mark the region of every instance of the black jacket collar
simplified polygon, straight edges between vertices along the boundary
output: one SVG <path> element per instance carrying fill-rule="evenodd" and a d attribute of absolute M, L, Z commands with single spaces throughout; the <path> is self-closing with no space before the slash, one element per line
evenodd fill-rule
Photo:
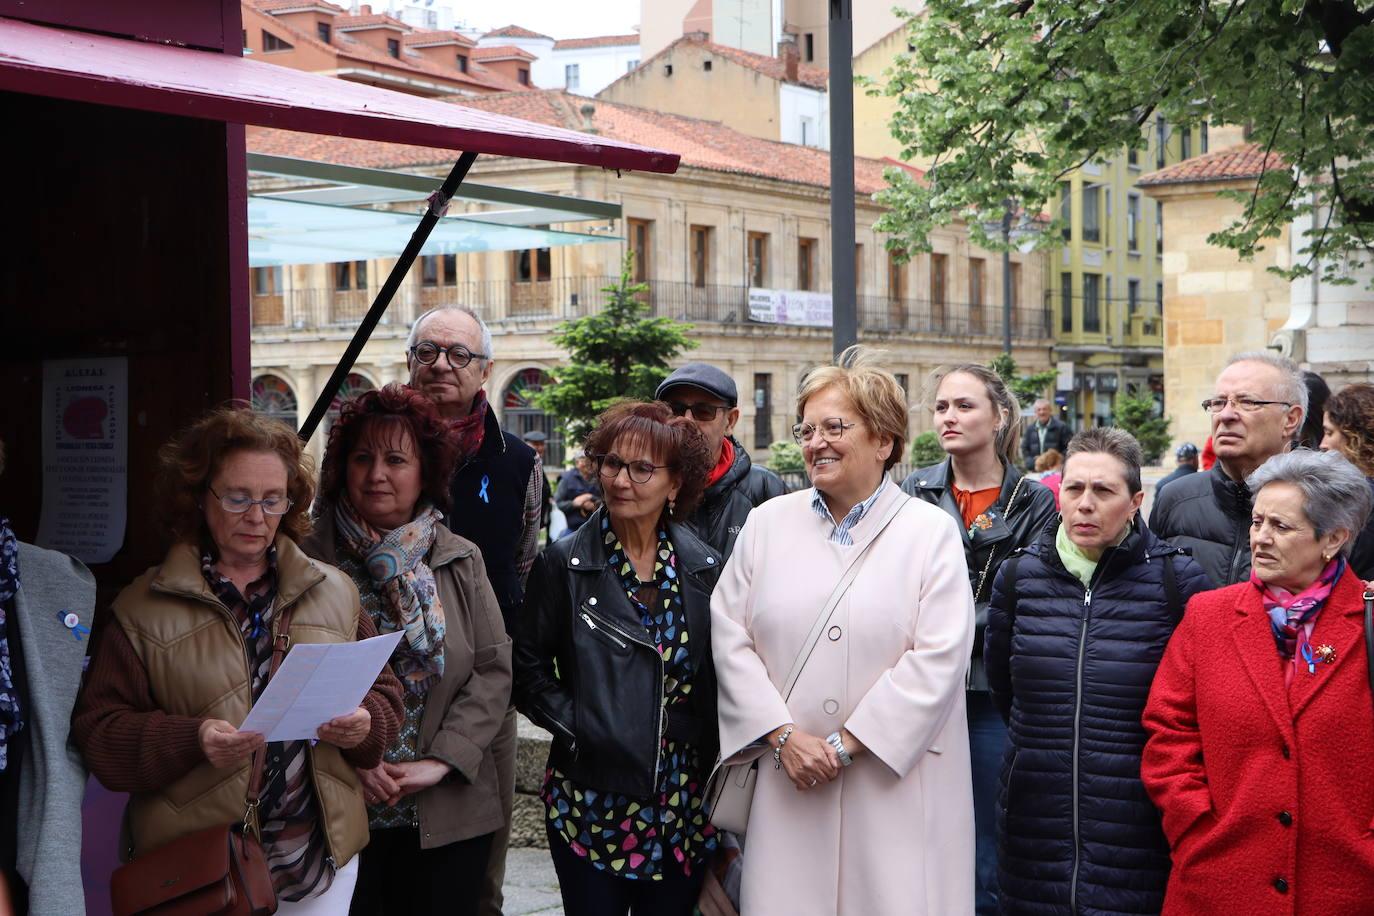
<path fill-rule="evenodd" d="M 1236 481 L 1227 476 L 1219 460 L 1209 471 L 1213 494 L 1219 507 L 1229 516 L 1237 518 L 1249 518 L 1252 511 L 1252 495 L 1244 481 Z"/>
<path fill-rule="evenodd" d="M 970 537 L 952 493 L 952 459 L 948 458 L 941 462 L 918 470 L 911 475 L 914 479 L 913 495 L 918 495 L 917 491 L 926 491 L 937 498 L 930 499 L 952 516 L 967 542 Z M 998 497 L 989 512 L 993 517 L 993 527 L 981 533 L 981 541 L 1001 540 L 1010 533 L 1005 523 L 1006 508 L 1023 474 L 1002 458 L 1003 480 Z"/>
<path fill-rule="evenodd" d="M 752 464 L 751 459 L 746 449 L 738 439 L 732 435 L 727 437 L 733 446 L 733 459 L 731 465 L 722 478 L 707 488 L 705 496 L 708 500 L 717 497 L 722 493 L 733 487 L 749 475 Z"/>

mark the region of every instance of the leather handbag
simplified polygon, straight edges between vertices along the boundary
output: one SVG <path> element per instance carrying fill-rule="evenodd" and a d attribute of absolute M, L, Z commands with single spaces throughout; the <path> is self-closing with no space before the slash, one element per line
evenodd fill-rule
<path fill-rule="evenodd" d="M 112 874 L 111 887 L 113 916 L 268 916 L 277 912 L 278 904 L 261 838 L 258 811 L 263 785 L 266 748 L 254 753 L 242 822 L 209 827 L 178 838 L 123 865 Z M 274 625 L 273 648 L 268 680 L 275 675 L 290 645 L 288 608 Z"/>
<path fill-rule="evenodd" d="M 705 790 L 703 805 L 712 824 L 718 828 L 738 834 L 745 834 L 756 786 L 759 758 L 747 762 L 725 765 L 717 761 Z M 898 513 L 906 506 L 908 499 L 898 499 L 882 520 L 875 534 L 855 555 L 824 604 L 791 667 L 781 692 L 782 700 L 786 703 L 806 663 L 839 603 L 850 588 L 871 548 Z"/>

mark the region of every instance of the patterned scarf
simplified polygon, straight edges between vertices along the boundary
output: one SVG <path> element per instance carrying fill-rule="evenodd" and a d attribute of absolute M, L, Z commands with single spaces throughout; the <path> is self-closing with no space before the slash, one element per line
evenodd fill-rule
<path fill-rule="evenodd" d="M 476 454 L 483 442 L 485 433 L 485 417 L 489 407 L 487 397 L 484 390 L 479 390 L 475 396 L 470 413 L 465 417 L 450 423 L 450 430 L 459 446 L 459 459 L 464 460 Z"/>
<path fill-rule="evenodd" d="M 385 533 L 379 532 L 360 517 L 344 495 L 334 509 L 336 531 L 343 547 L 338 567 L 351 576 L 359 590 L 362 607 L 372 617 L 380 634 L 403 630 L 406 638 L 392 656 L 393 669 L 409 693 L 424 696 L 444 673 L 445 614 L 437 592 L 433 571 L 424 561 L 432 547 L 442 513 L 426 503 L 421 503 L 413 521 Z"/>
<path fill-rule="evenodd" d="M 1316 660 L 1307 634 L 1306 624 L 1313 621 L 1326 602 L 1335 584 L 1345 571 L 1346 561 L 1341 554 L 1329 562 L 1318 579 L 1297 595 L 1280 588 L 1264 584 L 1253 571 L 1250 582 L 1259 592 L 1266 611 L 1270 618 L 1274 636 L 1280 656 L 1286 661 L 1291 661 L 1295 654 L 1299 654 L 1310 673 L 1315 673 Z"/>
<path fill-rule="evenodd" d="M 10 738 L 23 727 L 19 697 L 13 679 L 7 633 L 6 609 L 17 594 L 19 587 L 18 542 L 7 518 L 0 516 L 0 772 L 7 768 L 7 751 Z"/>

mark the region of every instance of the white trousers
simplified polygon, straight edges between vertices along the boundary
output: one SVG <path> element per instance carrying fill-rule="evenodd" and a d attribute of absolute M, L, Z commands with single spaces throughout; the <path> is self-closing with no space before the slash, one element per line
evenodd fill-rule
<path fill-rule="evenodd" d="M 329 890 L 320 895 L 296 902 L 279 901 L 278 913 L 282 916 L 347 916 L 357 880 L 359 856 L 355 855 L 345 866 L 337 870 Z"/>

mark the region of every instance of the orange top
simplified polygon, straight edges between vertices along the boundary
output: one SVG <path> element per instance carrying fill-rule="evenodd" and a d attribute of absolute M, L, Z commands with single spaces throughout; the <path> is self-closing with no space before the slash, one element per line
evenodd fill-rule
<path fill-rule="evenodd" d="M 951 483 L 951 492 L 959 509 L 966 529 L 972 526 L 975 519 L 995 503 L 1000 493 L 1001 485 L 975 491 L 966 491 Z"/>

